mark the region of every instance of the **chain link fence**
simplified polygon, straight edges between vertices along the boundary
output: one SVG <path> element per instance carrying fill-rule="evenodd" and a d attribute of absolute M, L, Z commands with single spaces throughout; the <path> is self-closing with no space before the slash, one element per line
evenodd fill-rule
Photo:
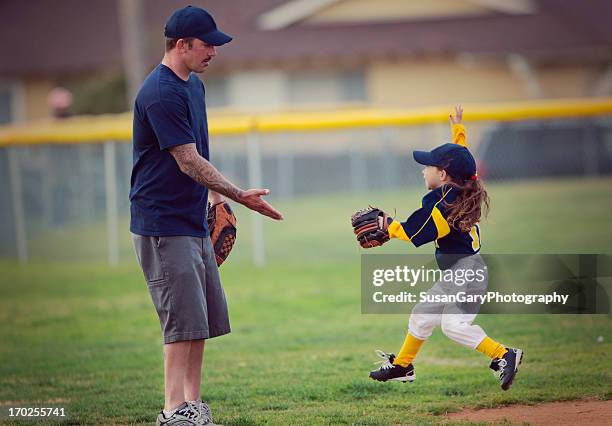
<path fill-rule="evenodd" d="M 129 240 L 129 193 L 132 156 L 130 140 L 110 140 L 98 142 L 83 140 L 72 144 L 6 144 L 0 148 L 0 258 L 17 258 L 23 261 L 107 261 L 113 265 L 132 256 Z M 252 132 L 230 135 L 211 135 L 211 161 L 227 177 L 241 187 L 269 187 L 273 200 L 341 193 L 360 193 L 423 185 L 419 166 L 411 157 L 412 149 L 430 149 L 451 139 L 449 126 L 438 120 L 431 123 L 412 124 L 408 126 L 344 126 L 316 131 L 296 131 Z M 509 180 L 556 176 L 586 176 L 612 174 L 612 115 L 599 114 L 591 117 L 501 122 L 490 120 L 466 121 L 469 145 L 479 163 L 479 174 L 489 180 Z M 264 262 L 263 228 L 256 214 L 253 218 L 253 260 L 260 265 Z"/>

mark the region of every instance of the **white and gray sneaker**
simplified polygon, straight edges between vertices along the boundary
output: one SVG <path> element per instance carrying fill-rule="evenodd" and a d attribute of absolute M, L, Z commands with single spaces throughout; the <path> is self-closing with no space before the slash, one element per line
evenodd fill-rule
<path fill-rule="evenodd" d="M 208 405 L 204 401 L 200 399 L 200 400 L 193 402 L 187 401 L 187 403 L 193 411 L 198 412 L 198 417 L 196 420 L 196 424 L 199 426 L 221 426 L 214 423 L 213 420 L 211 411 Z"/>
<path fill-rule="evenodd" d="M 185 402 L 180 405 L 173 414 L 167 417 L 162 410 L 157 417 L 156 426 L 196 426 L 200 424 L 196 422 L 199 417 L 199 413 L 191 408 L 191 406 Z"/>

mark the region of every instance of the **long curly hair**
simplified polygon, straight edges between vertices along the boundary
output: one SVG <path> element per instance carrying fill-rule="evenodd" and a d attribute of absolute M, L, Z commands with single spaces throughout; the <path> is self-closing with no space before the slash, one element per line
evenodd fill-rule
<path fill-rule="evenodd" d="M 481 178 L 463 180 L 457 179 L 451 176 L 451 181 L 443 185 L 451 185 L 458 190 L 458 194 L 455 200 L 451 203 L 443 202 L 448 208 L 447 221 L 451 227 L 458 229 L 464 232 L 469 232 L 474 225 L 479 221 L 482 215 L 487 216 L 490 209 L 490 199 Z"/>

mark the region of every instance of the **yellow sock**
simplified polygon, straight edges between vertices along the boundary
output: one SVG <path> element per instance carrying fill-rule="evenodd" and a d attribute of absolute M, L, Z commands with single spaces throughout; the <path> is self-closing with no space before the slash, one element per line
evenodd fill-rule
<path fill-rule="evenodd" d="M 486 355 L 492 359 L 498 358 L 502 358 L 507 351 L 507 350 L 504 346 L 488 337 L 485 337 L 481 342 L 476 348 L 476 350 Z"/>
<path fill-rule="evenodd" d="M 421 346 L 424 342 L 424 340 L 420 340 L 409 334 L 407 334 L 404 342 L 400 350 L 393 363 L 394 365 L 398 365 L 406 367 L 413 361 L 417 354 Z"/>

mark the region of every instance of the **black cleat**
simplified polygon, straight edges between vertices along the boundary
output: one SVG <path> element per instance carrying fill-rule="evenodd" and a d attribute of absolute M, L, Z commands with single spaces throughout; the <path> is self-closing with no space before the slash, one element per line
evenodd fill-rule
<path fill-rule="evenodd" d="M 513 382 L 515 376 L 518 371 L 518 368 L 522 361 L 523 355 L 523 351 L 520 349 L 506 348 L 507 351 L 500 360 L 498 357 L 491 362 L 490 367 L 494 372 L 494 375 L 501 381 L 501 387 L 504 391 L 509 389 Z"/>
<path fill-rule="evenodd" d="M 376 354 L 383 360 L 378 363 L 382 364 L 379 368 L 370 372 L 369 377 L 375 380 L 384 382 L 389 381 L 411 382 L 415 380 L 414 366 L 410 364 L 406 367 L 398 365 L 394 365 L 393 362 L 395 358 L 395 355 L 391 353 L 386 353 L 376 349 Z"/>

